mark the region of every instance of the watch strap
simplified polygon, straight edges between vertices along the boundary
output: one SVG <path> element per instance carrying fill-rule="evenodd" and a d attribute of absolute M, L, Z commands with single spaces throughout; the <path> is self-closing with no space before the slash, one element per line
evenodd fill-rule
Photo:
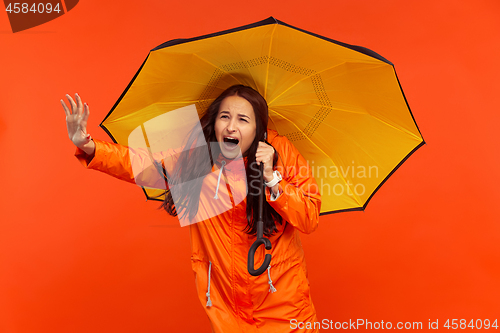
<path fill-rule="evenodd" d="M 282 180 L 281 174 L 277 171 L 274 171 L 273 173 L 273 177 L 275 177 L 269 182 L 265 182 L 265 185 L 268 187 L 273 187 Z"/>

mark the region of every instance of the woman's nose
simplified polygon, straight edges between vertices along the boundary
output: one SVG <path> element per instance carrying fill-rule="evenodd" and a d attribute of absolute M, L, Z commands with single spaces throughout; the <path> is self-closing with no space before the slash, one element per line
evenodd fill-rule
<path fill-rule="evenodd" d="M 235 132 L 236 130 L 236 125 L 234 120 L 231 120 L 228 125 L 227 128 L 228 132 Z"/>

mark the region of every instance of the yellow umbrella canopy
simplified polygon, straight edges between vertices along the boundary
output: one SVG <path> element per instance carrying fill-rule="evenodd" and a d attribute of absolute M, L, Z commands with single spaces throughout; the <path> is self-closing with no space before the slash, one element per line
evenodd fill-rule
<path fill-rule="evenodd" d="M 123 145 L 130 145 L 129 135 L 142 125 L 154 126 L 152 120 L 172 111 L 194 108 L 200 117 L 216 97 L 231 85 L 240 84 L 251 86 L 263 95 L 269 106 L 269 127 L 288 138 L 309 163 L 322 195 L 321 213 L 325 214 L 339 211 L 364 209 L 374 193 L 403 162 L 424 143 L 400 86 L 393 64 L 378 54 L 368 49 L 343 43 L 296 28 L 271 17 L 253 24 L 196 38 L 172 40 L 154 48 L 101 125 L 114 141 Z M 171 118 L 168 122 L 158 123 L 164 133 L 172 132 L 178 123 Z M 143 187 L 148 198 L 152 199 L 164 191 Z M 171 136 L 168 143 L 173 147 L 182 143 Z"/>

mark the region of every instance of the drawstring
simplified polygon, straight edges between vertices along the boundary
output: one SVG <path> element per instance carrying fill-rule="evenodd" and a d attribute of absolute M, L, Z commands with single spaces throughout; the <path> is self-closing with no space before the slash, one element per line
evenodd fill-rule
<path fill-rule="evenodd" d="M 211 269 L 211 261 L 209 261 L 208 279 L 208 293 L 207 291 L 206 295 L 208 298 L 206 305 L 207 307 L 211 307 L 212 305 L 212 303 L 210 297 L 210 287 Z"/>
<path fill-rule="evenodd" d="M 221 162 L 222 166 L 220 170 L 219 177 L 218 175 L 218 180 L 215 194 L 214 199 L 218 199 L 218 191 L 221 177 L 224 166 L 227 163 L 224 160 Z"/>
<path fill-rule="evenodd" d="M 207 301 L 206 305 L 207 307 L 211 307 L 212 306 L 212 302 L 210 296 L 211 273 L 211 268 L 212 264 L 210 260 L 209 262 L 208 277 L 208 290 L 206 294 L 207 298 L 208 298 Z M 273 293 L 277 291 L 275 287 L 273 286 L 270 274 L 270 271 L 271 265 L 269 265 L 267 271 L 268 269 L 268 277 L 269 281 L 268 282 L 270 286 L 269 291 L 271 293 Z"/>
<path fill-rule="evenodd" d="M 273 293 L 277 291 L 275 287 L 273 286 L 270 274 L 270 271 L 271 265 L 269 265 L 267 271 L 268 269 L 268 277 L 269 281 L 268 282 L 270 286 L 269 291 L 271 293 Z"/>

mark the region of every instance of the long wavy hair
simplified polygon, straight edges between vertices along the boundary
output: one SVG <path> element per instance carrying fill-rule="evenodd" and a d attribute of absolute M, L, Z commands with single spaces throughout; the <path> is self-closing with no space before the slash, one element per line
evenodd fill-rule
<path fill-rule="evenodd" d="M 178 198 L 175 205 L 170 189 L 164 192 L 165 198 L 159 209 L 165 209 L 170 215 L 194 218 L 198 211 L 203 177 L 210 173 L 217 158 L 221 153 L 219 144 L 210 144 L 217 142 L 215 130 L 215 123 L 222 101 L 228 96 L 238 96 L 244 98 L 252 105 L 256 120 L 256 135 L 253 142 L 244 155 L 247 159 L 246 169 L 247 185 L 247 204 L 246 208 L 247 224 L 245 231 L 249 234 L 255 235 L 257 230 L 256 223 L 258 216 L 258 201 L 260 193 L 263 189 L 255 185 L 260 178 L 260 169 L 256 163 L 255 157 L 260 140 L 270 144 L 265 140 L 268 122 L 268 106 L 264 98 L 256 91 L 250 87 L 242 85 L 235 85 L 230 87 L 214 100 L 200 120 L 202 134 L 191 132 L 186 142 L 186 147 L 179 157 L 171 175 L 164 174 L 170 187 L 177 184 L 183 184 L 177 187 L 176 194 Z M 276 222 L 282 224 L 282 217 L 264 200 L 263 216 L 264 220 L 264 235 L 270 236 L 277 231 Z M 279 156 L 275 150 L 273 164 L 276 165 Z M 196 144 L 199 139 L 206 141 L 207 145 Z M 196 179 L 199 181 L 189 181 Z"/>

